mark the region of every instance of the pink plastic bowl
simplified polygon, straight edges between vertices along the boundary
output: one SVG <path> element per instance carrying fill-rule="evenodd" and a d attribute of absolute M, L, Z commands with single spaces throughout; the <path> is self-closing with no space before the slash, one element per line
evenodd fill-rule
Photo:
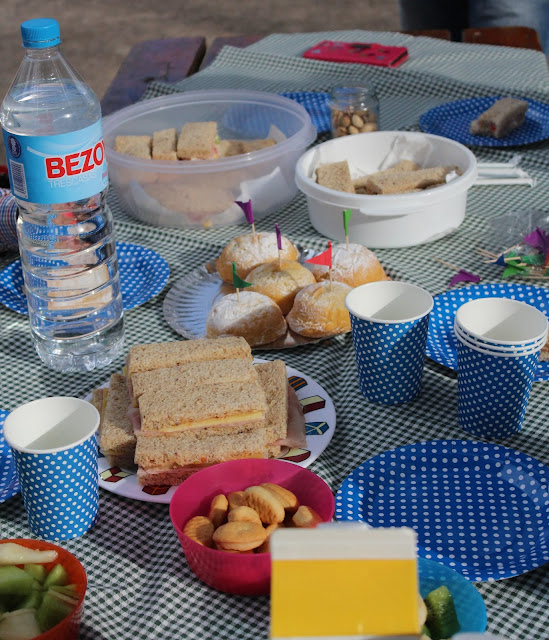
<path fill-rule="evenodd" d="M 240 595 L 264 595 L 270 592 L 271 558 L 269 553 L 251 554 L 233 554 L 205 547 L 195 542 L 182 532 L 187 521 L 194 516 L 208 514 L 212 498 L 221 493 L 226 494 L 266 482 L 278 484 L 295 493 L 301 504 L 312 507 L 325 522 L 333 518 L 335 506 L 334 497 L 328 485 L 319 477 L 310 471 L 290 462 L 266 459 L 243 459 L 218 464 L 197 472 L 181 484 L 173 495 L 170 505 L 170 516 L 191 570 L 207 585 L 224 592 Z"/>

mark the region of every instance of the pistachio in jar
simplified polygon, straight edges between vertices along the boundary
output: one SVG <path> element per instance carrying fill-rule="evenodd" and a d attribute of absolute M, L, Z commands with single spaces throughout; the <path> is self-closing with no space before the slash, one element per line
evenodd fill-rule
<path fill-rule="evenodd" d="M 334 137 L 374 131 L 378 131 L 379 103 L 373 86 L 362 86 L 360 87 L 337 87 L 332 90 L 329 106 L 331 111 L 332 133 Z"/>

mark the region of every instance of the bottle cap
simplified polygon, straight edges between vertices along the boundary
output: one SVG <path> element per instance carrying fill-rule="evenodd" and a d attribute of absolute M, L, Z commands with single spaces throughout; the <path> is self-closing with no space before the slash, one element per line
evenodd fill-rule
<path fill-rule="evenodd" d="M 45 48 L 57 45 L 61 43 L 59 25 L 57 20 L 48 18 L 40 18 L 26 21 L 21 24 L 21 31 L 24 48 Z"/>

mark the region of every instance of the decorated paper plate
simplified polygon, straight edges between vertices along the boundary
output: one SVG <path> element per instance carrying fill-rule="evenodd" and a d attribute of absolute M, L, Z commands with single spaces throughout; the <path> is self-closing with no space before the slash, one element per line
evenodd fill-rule
<path fill-rule="evenodd" d="M 501 297 L 519 300 L 535 307 L 549 317 L 549 290 L 539 287 L 518 284 L 502 283 L 473 285 L 445 292 L 434 297 L 434 305 L 430 315 L 426 352 L 428 357 L 441 364 L 455 370 L 457 369 L 457 341 L 453 330 L 455 314 L 458 308 L 465 303 L 478 298 Z M 540 361 L 537 366 L 535 381 L 549 380 L 549 362 Z"/>
<path fill-rule="evenodd" d="M 419 556 L 450 566 L 471 581 L 492 581 L 525 573 L 549 561 L 549 468 L 525 454 L 497 445 L 470 441 L 449 440 L 423 442 L 384 452 L 365 462 L 353 471 L 343 483 L 336 497 L 336 516 L 338 520 L 363 521 L 374 527 L 409 526 L 417 531 Z"/>
<path fill-rule="evenodd" d="M 213 264 L 209 263 L 196 269 L 177 280 L 165 297 L 163 310 L 166 322 L 178 333 L 188 339 L 206 338 L 206 320 L 209 312 L 213 305 L 223 296 L 236 291 L 230 284 L 223 282 L 217 273 Z M 307 338 L 299 335 L 288 329 L 285 335 L 271 343 L 254 348 L 254 350 L 277 349 L 289 348 L 320 341 L 317 339 Z M 303 260 L 314 255 L 313 251 L 299 249 Z"/>
<path fill-rule="evenodd" d="M 117 241 L 116 246 L 119 269 L 123 307 L 126 311 L 143 304 L 156 295 L 163 289 L 169 279 L 169 268 L 167 262 L 159 254 L 152 250 L 138 245 Z M 27 314 L 27 303 L 23 288 L 24 283 L 20 260 L 17 260 L 0 272 L 0 302 L 12 310 L 22 314 Z"/>
<path fill-rule="evenodd" d="M 9 412 L 0 409 L 0 503 L 3 502 L 19 492 L 19 485 L 17 480 L 15 463 L 13 459 L 10 447 L 6 442 L 3 435 L 3 423 Z"/>
<path fill-rule="evenodd" d="M 423 114 L 420 118 L 419 122 L 421 129 L 427 133 L 439 135 L 449 138 L 466 145 L 489 147 L 505 147 L 530 144 L 549 138 L 549 105 L 533 100 L 524 98 L 529 104 L 525 121 L 522 125 L 503 138 L 498 139 L 485 136 L 473 135 L 468 132 L 471 122 L 503 96 L 491 96 L 466 99 L 440 105 Z"/>
<path fill-rule="evenodd" d="M 336 421 L 335 409 L 332 401 L 324 388 L 310 377 L 288 366 L 287 371 L 289 384 L 294 388 L 305 415 L 306 425 L 306 449 L 291 449 L 281 458 L 306 468 L 315 461 L 328 445 L 334 433 Z M 127 470 L 116 467 L 109 467 L 106 457 L 100 456 L 99 461 L 99 486 L 118 495 L 143 501 L 161 503 L 169 503 L 177 487 L 164 485 L 143 487 L 138 484 L 135 471 Z M 265 360 L 256 359 L 255 362 L 264 362 Z"/>

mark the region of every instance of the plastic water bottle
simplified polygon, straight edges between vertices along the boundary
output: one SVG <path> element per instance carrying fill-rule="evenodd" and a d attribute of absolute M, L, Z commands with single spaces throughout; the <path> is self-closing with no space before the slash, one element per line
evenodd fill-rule
<path fill-rule="evenodd" d="M 0 115 L 12 191 L 17 201 L 19 210 L 17 229 L 32 334 L 37 353 L 48 367 L 62 371 L 84 371 L 106 366 L 121 353 L 123 346 L 123 315 L 112 216 L 106 202 L 108 178 L 103 139 L 100 104 L 96 96 L 66 60 L 59 49 L 60 35 L 57 20 L 37 19 L 25 22 L 20 26 L 26 55 L 2 104 Z"/>

